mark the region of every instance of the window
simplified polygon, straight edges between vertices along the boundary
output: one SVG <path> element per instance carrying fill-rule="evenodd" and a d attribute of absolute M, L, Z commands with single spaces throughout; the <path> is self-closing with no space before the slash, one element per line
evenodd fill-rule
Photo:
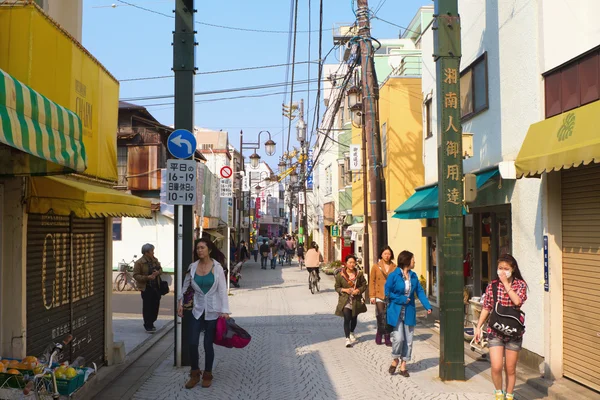
<path fill-rule="evenodd" d="M 425 120 L 426 132 L 426 138 L 429 138 L 433 136 L 432 129 L 432 100 L 430 97 L 429 99 L 425 101 L 425 106 L 424 104 L 425 109 L 425 113 L 426 122 Z"/>
<path fill-rule="evenodd" d="M 128 156 L 128 147 L 122 146 L 117 148 L 117 161 L 118 179 L 117 186 L 127 186 L 127 182 Z"/>
<path fill-rule="evenodd" d="M 485 53 L 476 60 L 461 73 L 460 83 L 461 99 L 461 115 L 462 119 L 471 117 L 485 110 L 489 107 L 488 98 L 487 62 L 487 53 Z"/>
<path fill-rule="evenodd" d="M 348 155 L 345 159 L 344 165 L 345 169 L 344 180 L 344 186 L 351 186 L 353 181 L 352 171 L 350 169 L 350 159 Z"/>
<path fill-rule="evenodd" d="M 600 96 L 600 54 L 597 48 L 591 52 L 568 62 L 564 65 L 544 75 L 545 97 L 545 111 L 546 119 L 588 103 L 599 100 Z"/>
<path fill-rule="evenodd" d="M 113 241 L 121 241 L 122 239 L 122 219 L 123 218 L 119 217 L 117 218 L 113 218 L 113 222 L 112 237 Z"/>
<path fill-rule="evenodd" d="M 387 135 L 387 122 L 386 122 L 382 124 L 381 131 L 381 141 L 382 161 L 382 165 L 383 167 L 387 166 L 387 154 L 388 150 Z"/>
<path fill-rule="evenodd" d="M 202 151 L 203 150 L 209 150 L 213 149 L 213 144 L 209 143 L 203 143 L 205 144 L 201 144 Z"/>

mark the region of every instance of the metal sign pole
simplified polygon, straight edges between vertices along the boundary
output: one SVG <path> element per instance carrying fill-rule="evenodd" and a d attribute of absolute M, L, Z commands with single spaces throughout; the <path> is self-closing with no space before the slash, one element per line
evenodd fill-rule
<path fill-rule="evenodd" d="M 231 228 L 228 224 L 227 231 L 227 250 L 228 254 L 227 261 L 228 276 L 227 283 L 227 292 L 229 296 L 230 294 L 230 290 L 231 270 L 231 241 L 230 236 L 231 232 Z"/>
<path fill-rule="evenodd" d="M 177 263 L 176 267 L 177 271 L 176 278 L 176 288 L 182 288 L 183 264 L 183 216 L 183 206 L 179 205 L 177 207 L 178 211 L 177 229 Z M 176 320 L 177 325 L 176 334 L 176 366 L 181 368 L 181 354 L 182 324 L 182 318 L 177 315 Z"/>

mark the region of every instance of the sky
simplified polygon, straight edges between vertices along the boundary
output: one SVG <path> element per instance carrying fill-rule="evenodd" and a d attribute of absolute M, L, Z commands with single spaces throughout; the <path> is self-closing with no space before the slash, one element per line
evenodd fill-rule
<path fill-rule="evenodd" d="M 195 79 L 195 92 L 203 92 L 290 82 L 292 67 L 281 67 L 212 74 L 201 74 L 207 72 L 288 63 L 288 56 L 292 59 L 289 42 L 290 12 L 294 0 L 235 0 L 205 1 L 196 0 L 196 14 L 197 40 L 196 63 L 199 73 Z M 172 75 L 173 52 L 172 41 L 174 0 L 84 0 L 83 23 L 83 45 L 119 80 Z M 194 126 L 229 132 L 230 143 L 239 148 L 239 131 L 244 130 L 244 142 L 257 142 L 259 131 L 268 130 L 277 144 L 276 156 L 266 157 L 263 145 L 259 153 L 272 166 L 276 166 L 278 158 L 285 150 L 282 142 L 288 142 L 288 120 L 283 121 L 281 104 L 290 102 L 290 85 L 284 100 L 284 85 L 271 88 L 196 96 Z M 433 0 L 370 0 L 369 7 L 390 24 L 376 19 L 372 20 L 372 36 L 377 39 L 398 38 L 401 29 L 392 25 L 407 26 L 420 6 L 433 4 Z M 295 59 L 296 63 L 318 60 L 319 0 L 299 0 Z M 333 25 L 351 25 L 355 18 L 352 8 L 354 0 L 324 0 L 322 48 L 324 55 L 333 47 Z M 174 94 L 174 78 L 148 80 L 124 81 L 120 83 L 120 99 L 126 99 Z M 165 125 L 173 124 L 174 114 L 173 97 L 135 101 L 130 102 L 146 106 L 155 118 Z M 312 127 L 313 121 L 317 82 L 309 84 L 295 84 L 293 101 L 304 98 L 307 124 Z M 316 80 L 318 71 L 317 63 L 295 65 L 294 81 Z M 325 63 L 339 63 L 339 53 L 333 51 Z M 291 147 L 296 143 L 294 121 L 291 134 Z M 240 96 L 256 96 L 227 100 L 215 100 Z M 206 25 L 202 23 L 242 29 L 231 29 Z M 249 30 L 277 31 L 282 33 L 247 31 Z M 145 7 L 147 11 L 124 3 Z M 260 140 L 264 143 L 267 134 L 263 134 Z"/>

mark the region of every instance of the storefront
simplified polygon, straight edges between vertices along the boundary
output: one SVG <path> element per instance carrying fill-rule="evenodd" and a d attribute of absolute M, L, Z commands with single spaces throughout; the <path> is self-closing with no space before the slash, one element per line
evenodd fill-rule
<path fill-rule="evenodd" d="M 541 178 L 545 184 L 546 190 L 544 242 L 548 258 L 544 281 L 546 309 L 545 317 L 548 332 L 553 332 L 545 338 L 550 377 L 565 376 L 600 392 L 600 321 L 594 305 L 600 294 L 600 166 L 597 162 L 600 158 L 600 136 L 597 131 L 600 124 L 600 99 L 592 102 L 551 117 L 531 126 L 515 163 L 518 174 L 523 177 Z"/>
<path fill-rule="evenodd" d="M 511 251 L 511 210 L 509 201 L 514 185 L 514 180 L 502 180 L 498 168 L 495 167 L 476 172 L 478 193 L 476 201 L 463 210 L 464 216 L 464 243 L 463 274 L 465 289 L 470 297 L 480 295 L 495 276 L 497 256 Z M 393 218 L 408 219 L 426 219 L 426 226 L 422 228 L 422 235 L 426 240 L 425 256 L 427 276 L 427 294 L 434 305 L 438 305 L 439 293 L 439 274 L 438 261 L 440 254 L 437 244 L 438 226 L 438 184 L 420 188 L 404 203 L 396 209 Z"/>

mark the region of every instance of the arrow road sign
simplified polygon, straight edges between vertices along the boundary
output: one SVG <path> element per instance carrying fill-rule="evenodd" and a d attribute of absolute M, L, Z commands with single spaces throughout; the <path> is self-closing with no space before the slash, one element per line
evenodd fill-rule
<path fill-rule="evenodd" d="M 171 133 L 168 139 L 168 150 L 174 157 L 182 159 L 190 158 L 194 153 L 196 149 L 197 144 L 195 136 L 190 131 L 183 129 L 178 129 Z"/>
<path fill-rule="evenodd" d="M 220 170 L 220 174 L 222 178 L 226 179 L 231 177 L 233 172 L 231 168 L 228 166 L 223 166 Z"/>

